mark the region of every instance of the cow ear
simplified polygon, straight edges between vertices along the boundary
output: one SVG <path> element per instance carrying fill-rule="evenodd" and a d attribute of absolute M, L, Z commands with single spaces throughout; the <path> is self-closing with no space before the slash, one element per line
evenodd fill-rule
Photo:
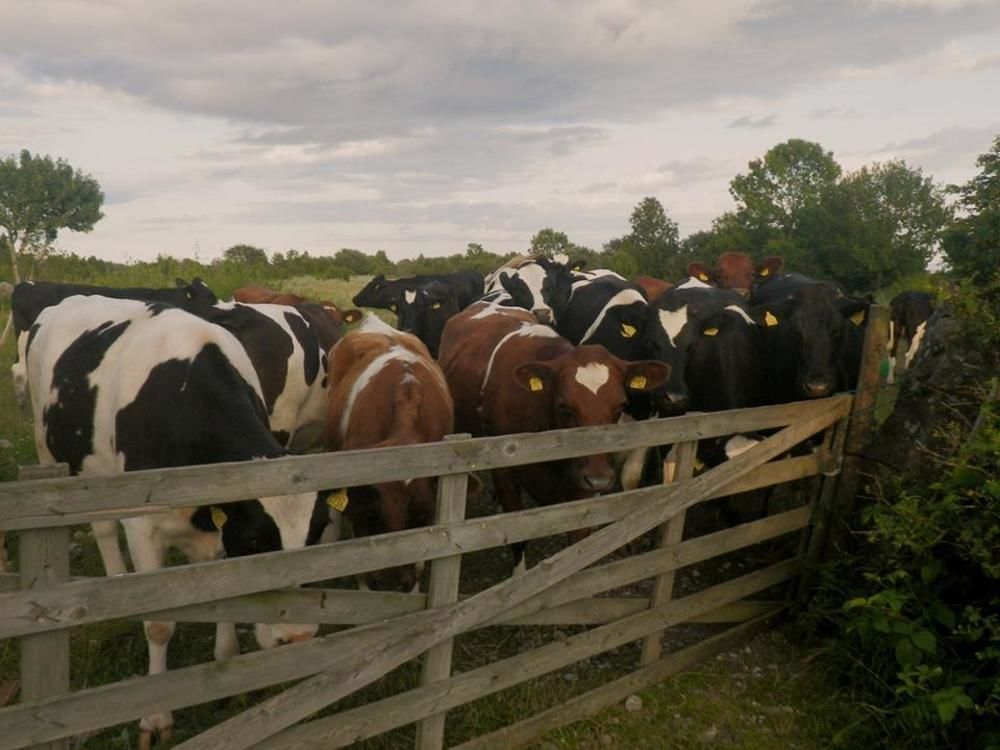
<path fill-rule="evenodd" d="M 532 393 L 545 393 L 552 390 L 553 369 L 545 362 L 528 362 L 515 367 L 513 374 L 514 380 L 519 386 Z"/>
<path fill-rule="evenodd" d="M 690 276 L 706 283 L 710 282 L 712 274 L 711 270 L 703 263 L 694 261 L 687 265 L 687 271 Z"/>
<path fill-rule="evenodd" d="M 214 532 L 218 530 L 213 520 L 213 510 L 222 510 L 217 506 L 198 506 L 190 518 L 190 523 L 194 528 L 204 532 Z"/>
<path fill-rule="evenodd" d="M 505 291 L 512 295 L 514 294 L 510 286 L 510 282 L 512 281 L 512 276 L 506 272 L 502 272 L 499 276 L 499 280 L 502 287 Z"/>
<path fill-rule="evenodd" d="M 631 391 L 644 392 L 655 389 L 662 385 L 669 377 L 671 369 L 668 364 L 654 360 L 629 362 L 624 369 L 624 383 L 626 388 Z"/>
<path fill-rule="evenodd" d="M 357 309 L 349 309 L 351 310 L 340 311 L 341 317 L 344 323 L 352 324 L 360 321 L 363 317 L 364 313 Z"/>
<path fill-rule="evenodd" d="M 587 261 L 584 259 L 579 259 L 568 264 L 568 270 L 573 271 L 580 271 L 584 269 L 586 265 Z"/>
<path fill-rule="evenodd" d="M 865 300 L 859 300 L 846 298 L 840 301 L 840 309 L 845 318 L 855 325 L 860 326 L 864 325 L 870 304 Z"/>
<path fill-rule="evenodd" d="M 763 261 L 756 269 L 756 276 L 760 279 L 768 278 L 778 274 L 782 269 L 784 265 L 784 259 L 780 256 L 770 256 Z"/>

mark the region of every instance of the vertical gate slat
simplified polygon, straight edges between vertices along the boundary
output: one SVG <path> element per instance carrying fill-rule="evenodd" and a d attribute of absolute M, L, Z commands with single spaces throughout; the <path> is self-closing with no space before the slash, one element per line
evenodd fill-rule
<path fill-rule="evenodd" d="M 20 673 L 22 700 L 29 701 L 67 692 L 70 688 L 69 661 L 69 629 L 21 637 Z M 22 530 L 19 536 L 19 564 L 21 588 L 27 590 L 44 589 L 69 579 L 69 536 L 67 527 L 50 528 Z M 69 476 L 67 464 L 44 465 L 19 468 L 19 480 L 45 479 Z M 65 739 L 34 746 L 39 750 L 67 750 L 70 740 Z"/>
<path fill-rule="evenodd" d="M 427 607 L 431 608 L 456 602 L 458 598 L 461 563 L 461 554 L 434 560 L 431 564 L 427 602 Z M 442 524 L 464 520 L 466 509 L 468 473 L 444 476 L 439 479 L 436 517 L 436 524 Z M 420 686 L 451 677 L 453 640 L 449 639 L 428 650 L 423 657 Z M 417 724 L 415 750 L 439 750 L 443 748 L 446 712 L 433 715 Z M 468 439 L 469 434 L 449 435 L 446 440 Z"/>
<path fill-rule="evenodd" d="M 679 443 L 676 447 L 676 466 L 672 474 L 667 471 L 667 461 L 664 462 L 664 484 L 689 479 L 693 474 L 697 448 L 697 441 Z M 663 547 L 678 543 L 682 539 L 686 515 L 686 511 L 681 511 L 661 525 L 658 530 L 658 546 Z M 672 597 L 676 571 L 671 570 L 656 577 L 649 607 L 658 606 Z M 645 666 L 658 660 L 661 656 L 663 631 L 659 631 L 644 638 L 640 665 Z"/>

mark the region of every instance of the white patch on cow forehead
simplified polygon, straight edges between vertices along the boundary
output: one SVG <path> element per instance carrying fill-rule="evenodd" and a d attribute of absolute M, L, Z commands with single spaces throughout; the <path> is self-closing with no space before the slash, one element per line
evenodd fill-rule
<path fill-rule="evenodd" d="M 413 290 L 404 290 L 404 298 L 406 302 L 412 304 L 415 300 L 416 296 L 416 292 Z"/>
<path fill-rule="evenodd" d="M 677 310 L 658 310 L 658 316 L 662 327 L 672 344 L 674 342 L 688 320 L 688 312 L 687 305 Z"/>
<path fill-rule="evenodd" d="M 605 365 L 600 363 L 592 362 L 576 368 L 575 376 L 575 380 L 590 391 L 596 396 L 601 388 L 608 382 L 609 376 L 609 368 Z"/>
<path fill-rule="evenodd" d="M 304 547 L 308 533 L 312 513 L 316 499 L 316 493 L 306 493 L 294 495 L 278 496 L 260 498 L 260 502 L 267 513 L 274 521 L 280 533 L 283 549 L 296 549 Z"/>
<path fill-rule="evenodd" d="M 741 316 L 746 323 L 750 325 L 754 325 L 755 323 L 753 319 L 749 316 L 743 308 L 738 305 L 729 305 L 725 307 L 725 310 L 736 313 Z"/>

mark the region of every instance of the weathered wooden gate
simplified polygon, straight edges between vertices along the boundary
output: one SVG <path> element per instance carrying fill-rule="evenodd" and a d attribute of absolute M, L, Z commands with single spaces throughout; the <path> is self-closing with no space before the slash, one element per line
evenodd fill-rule
<path fill-rule="evenodd" d="M 554 727 L 579 719 L 761 632 L 787 604 L 747 599 L 799 576 L 807 562 L 821 555 L 837 500 L 852 497 L 854 473 L 841 457 L 855 454 L 868 429 L 884 340 L 884 308 L 872 308 L 859 392 L 814 401 L 629 424 L 480 439 L 456 438 L 425 446 L 292 457 L 277 460 L 128 473 L 112 477 L 47 478 L 0 485 L 0 527 L 20 530 L 20 574 L 0 577 L 0 638 L 22 638 L 22 702 L 0 710 L 0 750 L 38 746 L 65 747 L 66 739 L 158 711 L 181 708 L 297 679 L 302 681 L 176 747 L 188 750 L 339 747 L 417 721 L 417 748 L 442 748 L 447 710 L 629 642 L 644 640 L 640 666 L 633 672 L 556 708 L 460 745 L 463 749 L 519 746 Z M 244 498 L 439 475 L 438 517 L 433 527 L 319 546 L 108 578 L 70 579 L 67 550 L 69 525 Z M 354 626 L 299 644 L 82 690 L 70 691 L 68 629 L 120 617 L 186 621 L 313 622 Z M 467 472 L 663 444 L 679 445 L 676 473 L 671 484 L 517 513 L 465 520 Z M 704 500 L 812 476 L 818 477 L 818 492 L 810 505 L 683 542 L 685 511 Z M 462 554 L 586 527 L 602 528 L 518 575 L 462 600 L 457 595 Z M 451 675 L 451 644 L 455 637 L 486 625 L 574 623 L 597 626 L 565 639 L 461 674 Z M 797 556 L 681 598 L 672 597 L 677 569 L 797 530 L 806 530 Z M 433 560 L 427 596 L 292 587 L 421 560 Z M 382 700 L 301 724 L 326 707 L 423 654 L 421 686 Z M 777 432 L 739 456 L 693 478 L 694 453 L 698 439 L 778 428 Z M 679 652 L 661 656 L 661 634 L 667 627 L 692 620 L 737 623 L 727 630 Z M 594 564 L 645 532 L 658 528 L 660 545 L 655 551 L 599 565 Z M 594 598 L 597 594 L 649 577 L 656 580 L 651 598 Z M 818 452 L 791 458 L 777 458 L 819 432 L 825 434 Z"/>

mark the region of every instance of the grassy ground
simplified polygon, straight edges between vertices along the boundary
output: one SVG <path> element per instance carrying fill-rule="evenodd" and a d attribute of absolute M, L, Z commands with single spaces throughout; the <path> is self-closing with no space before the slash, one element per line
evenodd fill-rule
<path fill-rule="evenodd" d="M 747 648 L 701 665 L 694 671 L 641 693 L 641 708 L 632 712 L 621 706 L 557 732 L 536 746 L 540 748 L 683 748 L 709 746 L 740 748 L 818 748 L 831 746 L 837 730 L 852 721 L 851 703 L 841 700 L 835 688 L 804 659 L 808 656 L 786 642 L 779 633 L 759 638 Z M 448 713 L 448 744 L 455 744 L 556 705 L 634 669 L 638 662 L 638 644 L 631 644 Z M 76 628 L 72 634 L 72 685 L 79 690 L 146 673 L 146 649 L 140 626 L 129 621 Z M 454 668 L 461 672 L 575 633 L 575 628 L 492 628 L 457 639 Z M 13 459 L 22 464 L 36 461 L 29 419 L 15 407 L 8 373 L 14 352 L 10 342 L 0 353 L 0 438 L 10 442 L 0 449 L 0 459 L 7 456 L 7 476 Z M 774 544 L 679 572 L 677 593 L 684 595 L 761 566 L 776 554 Z M 178 740 L 183 740 L 283 689 L 278 687 L 176 712 Z M 212 660 L 214 627 L 184 623 L 177 630 L 169 653 L 173 668 Z M 503 549 L 470 554 L 463 561 L 462 591 L 471 594 L 507 576 L 508 559 Z M 287 282 L 283 288 L 350 307 L 350 297 L 367 279 L 339 282 L 304 277 Z M 340 702 L 332 711 L 376 700 L 416 685 L 417 667 L 408 664 L 372 686 Z M 73 529 L 72 570 L 81 575 L 101 575 L 102 567 L 88 528 Z M 136 728 L 132 723 L 91 736 L 82 747 L 102 750 L 133 748 Z M 716 626 L 680 626 L 669 631 L 664 642 L 664 652 L 674 651 L 719 630 Z M 412 745 L 413 729 L 409 726 L 358 745 L 371 750 L 389 750 Z M 0 641 L 0 686 L 17 679 L 17 641 Z M 565 544 L 561 537 L 531 544 L 528 556 L 535 561 Z M 473 503 L 472 516 L 495 512 L 488 494 Z M 244 651 L 255 648 L 249 626 L 239 626 Z M 648 593 L 648 586 L 638 585 L 630 593 Z"/>

